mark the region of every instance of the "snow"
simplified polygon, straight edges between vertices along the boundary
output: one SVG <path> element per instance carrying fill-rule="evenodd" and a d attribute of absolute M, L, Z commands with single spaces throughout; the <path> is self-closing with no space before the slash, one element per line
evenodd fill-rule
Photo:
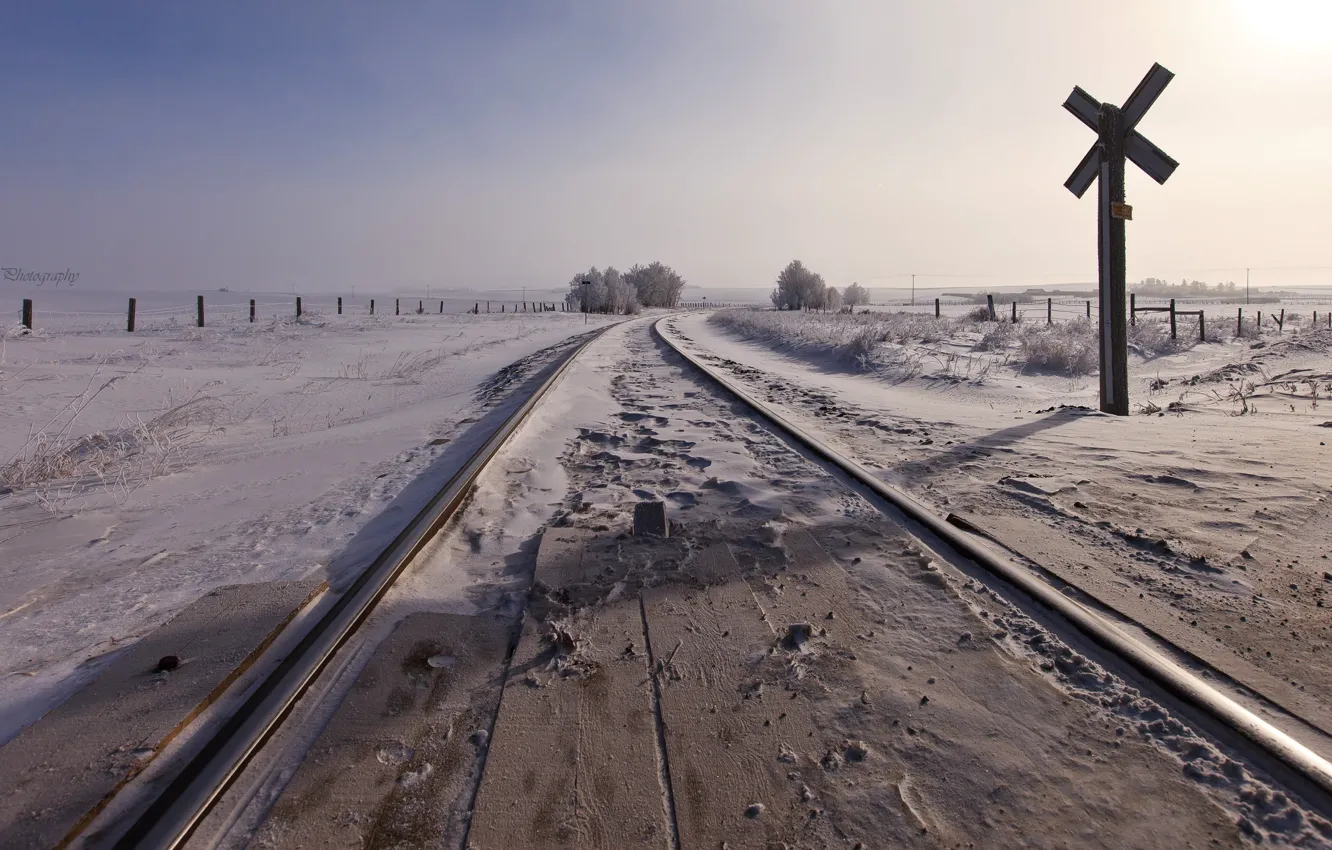
<path fill-rule="evenodd" d="M 845 617 L 870 629 L 854 666 L 812 641 L 785 670 L 811 690 L 827 741 L 846 740 L 865 752 L 860 783 L 814 783 L 821 805 L 854 831 L 913 840 L 924 827 L 955 842 L 976 841 L 976 811 L 983 807 L 1008 840 L 1049 832 L 1086 846 L 1146 845 L 1168 835 L 1232 834 L 1237 820 L 1268 839 L 1320 846 L 1332 830 L 1253 768 L 1225 753 L 1078 646 L 1005 600 L 965 565 L 933 552 L 713 389 L 653 338 L 643 318 L 614 327 L 579 358 L 481 476 L 466 512 L 427 548 L 389 593 L 311 701 L 297 712 L 205 830 L 216 846 L 243 846 L 375 647 L 405 615 L 422 610 L 516 617 L 527 600 L 531 565 L 542 528 L 565 524 L 590 530 L 619 552 L 626 569 L 587 592 L 611 600 L 666 581 L 689 581 L 700 551 L 724 541 L 752 584 L 758 604 L 778 610 L 796 558 L 787 540 L 805 528 L 848 574 Z M 144 330 L 49 330 L 5 339 L 0 368 L 0 450 L 6 460 L 23 450 L 31 426 L 57 435 L 71 416 L 70 402 L 118 377 L 81 410 L 63 437 L 116 436 L 83 444 L 79 481 L 37 481 L 0 496 L 0 736 L 4 741 L 97 671 L 111 654 L 218 584 L 326 575 L 336 588 L 381 545 L 514 402 L 512 391 L 585 331 L 614 319 L 562 314 L 332 315 L 315 315 Z M 1270 374 L 1326 370 L 1326 349 L 1225 342 L 1172 355 L 1134 364 L 1134 403 L 1184 401 L 1168 415 L 1119 419 L 1059 405 L 1094 405 L 1095 379 L 1021 374 L 1000 364 L 977 381 L 857 373 L 832 360 L 735 339 L 694 313 L 667 324 L 790 416 L 943 511 L 1051 524 L 1058 539 L 1086 543 L 1106 566 L 1101 581 L 1144 596 L 1135 613 L 1156 624 L 1166 617 L 1283 686 L 1282 704 L 1314 719 L 1328 684 L 1321 600 L 1328 469 L 1322 408 L 1278 382 L 1257 392 L 1258 415 L 1242 414 L 1228 394 L 1224 366 L 1256 362 Z M 628 537 L 633 504 L 661 498 L 677 526 L 665 541 Z M 1129 824 L 1114 820 L 1122 808 L 1145 813 Z M 801 751 L 828 741 L 790 742 Z"/>
<path fill-rule="evenodd" d="M 1332 667 L 1325 651 L 1332 637 L 1325 607 L 1332 595 L 1328 556 L 1332 541 L 1328 502 L 1332 471 L 1326 402 L 1309 392 L 1309 379 L 1327 387 L 1332 336 L 1326 331 L 1266 338 L 1261 348 L 1238 343 L 1199 346 L 1176 355 L 1129 362 L 1134 411 L 1152 402 L 1160 411 L 1123 418 L 1096 413 L 1096 376 L 1083 379 L 1025 374 L 1001 365 L 979 380 L 942 380 L 926 371 L 905 379 L 851 370 L 838 363 L 735 338 L 697 314 L 671 321 L 680 334 L 793 420 L 943 513 L 953 512 L 997 533 L 1012 549 L 1039 562 L 1065 566 L 1067 579 L 1128 617 L 1261 692 L 1290 714 L 1277 720 L 1326 756 L 1332 753 L 1332 714 L 1318 695 L 1332 690 Z M 1243 400 L 1230 391 L 1252 380 Z"/>
<path fill-rule="evenodd" d="M 97 672 L 115 652 L 219 584 L 293 579 L 322 572 L 335 588 L 414 511 L 413 491 L 447 475 L 468 439 L 469 426 L 506 395 L 510 379 L 530 373 L 554 356 L 548 349 L 611 320 L 563 313 L 392 315 L 392 306 L 340 316 L 320 305 L 250 324 L 246 314 L 228 320 L 209 309 L 205 328 L 192 327 L 193 307 L 174 325 L 158 323 L 127 334 L 122 324 L 82 331 L 69 317 L 115 312 L 122 299 L 62 291 L 67 329 L 43 320 L 41 308 L 54 294 L 39 292 L 35 333 L 6 332 L 0 350 L 0 465 L 12 479 L 0 491 L 0 741 L 6 740 Z M 244 304 L 245 293 L 219 293 Z M 25 461 L 20 477 L 10 462 Z"/>

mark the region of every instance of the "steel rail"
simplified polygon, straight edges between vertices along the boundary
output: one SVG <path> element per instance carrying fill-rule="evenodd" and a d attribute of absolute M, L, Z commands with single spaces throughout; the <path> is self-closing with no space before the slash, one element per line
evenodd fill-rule
<path fill-rule="evenodd" d="M 219 729 L 114 845 L 117 850 L 132 848 L 180 848 L 253 757 L 272 736 L 342 646 L 361 625 L 401 573 L 463 505 L 476 480 L 492 458 L 584 349 L 602 335 L 604 328 L 572 350 L 520 407 L 495 431 L 448 482 L 344 592 L 277 667 Z"/>
<path fill-rule="evenodd" d="M 934 536 L 987 571 L 1021 590 L 1042 606 L 1064 619 L 1092 642 L 1122 659 L 1148 680 L 1188 706 L 1221 723 L 1273 757 L 1332 800 L 1332 763 L 1188 670 L 1129 635 L 1098 614 L 1071 599 L 1035 576 L 1031 571 L 977 543 L 970 535 L 960 531 L 912 496 L 874 476 L 871 471 L 800 428 L 731 379 L 725 377 L 686 350 L 659 327 L 664 318 L 652 324 L 654 335 L 698 370 L 808 450 L 829 463 L 927 529 Z"/>

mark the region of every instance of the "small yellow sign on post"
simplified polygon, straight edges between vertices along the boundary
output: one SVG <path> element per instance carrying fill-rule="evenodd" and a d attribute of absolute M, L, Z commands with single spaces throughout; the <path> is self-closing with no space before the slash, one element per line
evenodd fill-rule
<path fill-rule="evenodd" d="M 1125 203 L 1119 203 L 1111 202 L 1111 213 L 1112 217 L 1128 220 L 1132 220 L 1132 206 Z"/>

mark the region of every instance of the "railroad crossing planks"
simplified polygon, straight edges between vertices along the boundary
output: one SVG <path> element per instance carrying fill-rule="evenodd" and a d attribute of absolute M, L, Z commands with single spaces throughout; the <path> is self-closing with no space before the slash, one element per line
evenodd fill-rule
<path fill-rule="evenodd" d="M 461 841 L 500 691 L 511 635 L 510 624 L 490 617 L 421 613 L 409 616 L 377 650 L 334 717 L 281 796 L 256 840 L 257 846 L 289 848 L 404 846 L 451 846 Z"/>
<path fill-rule="evenodd" d="M 660 684 L 661 714 L 681 847 L 761 847 L 773 842 L 798 840 L 809 818 L 799 795 L 798 770 L 809 766 L 799 753 L 814 733 L 808 700 L 771 686 L 771 654 L 779 639 L 744 580 L 738 578 L 701 590 L 670 584 L 643 591 L 643 602 Z M 739 570 L 724 543 L 708 548 L 700 557 L 712 562 L 699 570 L 707 574 L 738 576 Z"/>
<path fill-rule="evenodd" d="M 295 582 L 246 584 L 218 588 L 182 611 L 177 616 L 124 652 L 100 676 L 0 748 L 0 825 L 0 844 L 7 847 L 61 847 L 96 814 L 119 787 L 139 773 L 167 744 L 249 667 L 293 617 L 327 587 L 321 579 Z M 177 655 L 181 666 L 169 672 L 153 672 L 160 658 Z"/>
<path fill-rule="evenodd" d="M 520 847 L 565 848 L 668 848 L 669 829 L 657 755 L 652 692 L 639 600 L 631 597 L 591 606 L 564 618 L 538 604 L 529 607 L 519 644 L 511 662 L 483 778 L 477 797 L 468 844 L 472 850 L 509 850 Z M 600 560 L 586 550 L 584 535 L 555 528 L 543 536 L 536 569 L 537 588 L 558 596 L 599 573 Z M 533 612 L 544 610 L 551 615 L 541 620 Z"/>

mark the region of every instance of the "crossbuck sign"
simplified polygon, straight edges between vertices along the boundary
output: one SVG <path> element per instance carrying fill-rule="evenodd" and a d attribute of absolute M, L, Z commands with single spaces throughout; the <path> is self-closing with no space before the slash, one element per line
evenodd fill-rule
<path fill-rule="evenodd" d="M 1126 157 L 1162 185 L 1179 164 L 1134 129 L 1174 75 L 1159 64 L 1155 63 L 1122 107 L 1097 101 L 1078 86 L 1062 106 L 1098 134 L 1098 138 L 1064 185 L 1080 199 L 1095 179 L 1099 177 L 1098 218 L 1098 244 L 1100 343 L 1100 410 L 1113 414 L 1128 415 L 1127 336 L 1124 222 L 1132 218 L 1132 208 L 1124 202 L 1124 162 Z"/>

